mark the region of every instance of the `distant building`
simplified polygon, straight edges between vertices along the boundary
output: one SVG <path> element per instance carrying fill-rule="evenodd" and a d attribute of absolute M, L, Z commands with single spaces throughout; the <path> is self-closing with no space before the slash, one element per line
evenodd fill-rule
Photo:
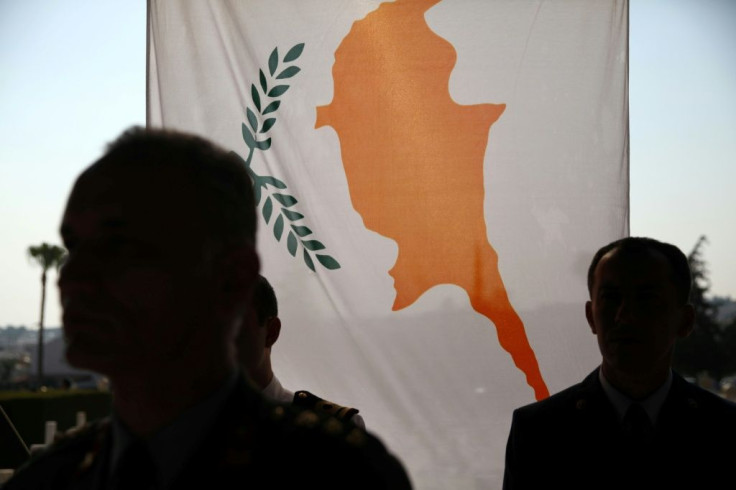
<path fill-rule="evenodd" d="M 16 384 L 29 382 L 37 378 L 38 374 L 37 354 L 38 330 L 25 327 L 6 326 L 0 328 L 0 361 L 4 361 L 3 369 L 0 373 L 0 385 L 8 387 Z M 72 387 L 105 389 L 107 385 L 106 379 L 98 374 L 74 368 L 67 363 L 64 354 L 64 343 L 61 327 L 46 327 L 44 331 L 44 361 L 43 365 L 45 384 L 49 386 L 60 387 L 70 383 Z"/>
<path fill-rule="evenodd" d="M 65 380 L 70 381 L 72 387 L 83 388 L 91 388 L 102 389 L 106 387 L 106 381 L 102 376 L 92 372 L 78 369 L 69 365 L 65 357 L 65 349 L 63 337 L 57 336 L 48 341 L 44 342 L 44 362 L 43 364 L 44 376 L 47 385 L 56 386 L 63 386 Z M 28 351 L 31 359 L 30 370 L 29 374 L 33 380 L 38 376 L 37 354 L 37 344 L 29 346 Z"/>
<path fill-rule="evenodd" d="M 27 346 L 37 344 L 38 338 L 38 330 L 28 328 L 25 326 L 6 326 L 0 328 L 0 350 L 11 350 L 19 348 L 26 348 Z M 60 327 L 46 327 L 44 330 L 44 344 L 56 338 L 62 337 L 62 331 Z"/>

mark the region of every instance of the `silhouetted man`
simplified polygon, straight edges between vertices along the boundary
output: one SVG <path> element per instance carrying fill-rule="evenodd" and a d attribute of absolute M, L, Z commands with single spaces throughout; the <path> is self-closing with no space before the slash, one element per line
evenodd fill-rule
<path fill-rule="evenodd" d="M 591 330 L 597 337 L 602 357 L 601 365 L 580 383 L 546 399 L 515 410 L 507 445 L 504 490 L 548 488 L 585 489 L 660 488 L 666 489 L 725 488 L 733 486 L 733 463 L 736 459 L 736 405 L 708 391 L 689 383 L 670 369 L 676 340 L 690 335 L 694 324 L 694 309 L 689 302 L 691 275 L 687 259 L 675 246 L 647 238 L 630 237 L 618 240 L 600 249 L 593 258 L 588 273 L 589 300 L 584 309 Z"/>
<path fill-rule="evenodd" d="M 341 406 L 321 398 L 305 390 L 301 390 L 295 393 L 283 387 L 273 372 L 271 360 L 271 349 L 279 337 L 281 329 L 281 321 L 278 315 L 278 301 L 272 286 L 265 277 L 259 276 L 253 295 L 253 308 L 255 312 L 255 320 L 243 326 L 236 342 L 239 361 L 244 371 L 261 391 L 265 397 L 276 402 L 292 404 L 300 408 L 325 412 L 344 422 L 349 421 L 361 428 L 365 429 L 364 421 L 355 408 Z"/>
<path fill-rule="evenodd" d="M 255 248 L 255 212 L 251 183 L 244 167 L 228 153 L 199 137 L 166 131 L 136 129 L 123 134 L 102 157 L 81 174 L 73 188 L 61 223 L 61 234 L 69 255 L 59 278 L 67 359 L 73 365 L 107 375 L 113 391 L 113 415 L 59 442 L 31 460 L 7 483 L 7 489 L 28 488 L 293 488 L 297 485 L 337 488 L 408 488 L 409 482 L 401 465 L 369 434 L 313 412 L 298 412 L 266 402 L 238 373 L 234 341 L 239 328 L 249 315 L 250 298 L 260 267 Z"/>

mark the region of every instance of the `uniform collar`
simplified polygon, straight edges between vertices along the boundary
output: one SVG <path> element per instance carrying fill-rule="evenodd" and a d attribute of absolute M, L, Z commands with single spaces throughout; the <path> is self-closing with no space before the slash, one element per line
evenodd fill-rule
<path fill-rule="evenodd" d="M 215 422 L 219 413 L 230 395 L 236 387 L 238 376 L 237 372 L 233 372 L 219 387 L 203 400 L 183 413 L 170 424 L 164 427 L 147 439 L 146 443 L 159 473 L 161 488 L 167 488 L 184 468 L 190 458 Z M 113 413 L 112 420 L 112 448 L 108 475 L 113 475 L 120 458 L 127 447 L 135 441 L 135 437 L 119 418 Z"/>

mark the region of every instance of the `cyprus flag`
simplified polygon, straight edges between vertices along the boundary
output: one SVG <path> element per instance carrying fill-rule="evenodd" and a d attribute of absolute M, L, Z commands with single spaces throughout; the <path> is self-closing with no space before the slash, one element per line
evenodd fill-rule
<path fill-rule="evenodd" d="M 259 217 L 258 246 L 263 271 L 278 295 L 282 332 L 273 350 L 274 371 L 285 388 L 307 390 L 339 404 L 358 408 L 368 427 L 403 461 L 417 489 L 484 489 L 501 487 L 506 439 L 512 410 L 579 381 L 598 364 L 599 354 L 584 317 L 587 266 L 597 247 L 628 234 L 628 6 L 626 1 L 398 0 L 387 2 L 368 0 L 150 0 L 148 24 L 148 124 L 200 133 L 238 154 L 253 179 Z"/>

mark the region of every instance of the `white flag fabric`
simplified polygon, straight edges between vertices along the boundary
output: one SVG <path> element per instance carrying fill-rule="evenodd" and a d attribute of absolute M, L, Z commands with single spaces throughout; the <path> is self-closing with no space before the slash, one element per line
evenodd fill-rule
<path fill-rule="evenodd" d="M 626 1 L 398 0 L 393 2 L 328 0 L 196 0 L 180 1 L 148 0 L 148 123 L 204 135 L 239 155 L 253 178 L 259 213 L 258 249 L 264 274 L 276 289 L 283 328 L 273 352 L 274 370 L 285 387 L 307 390 L 337 403 L 358 408 L 368 427 L 402 460 L 416 489 L 500 489 L 511 410 L 580 381 L 600 361 L 596 343 L 584 319 L 587 267 L 597 247 L 628 234 L 628 5 Z"/>

